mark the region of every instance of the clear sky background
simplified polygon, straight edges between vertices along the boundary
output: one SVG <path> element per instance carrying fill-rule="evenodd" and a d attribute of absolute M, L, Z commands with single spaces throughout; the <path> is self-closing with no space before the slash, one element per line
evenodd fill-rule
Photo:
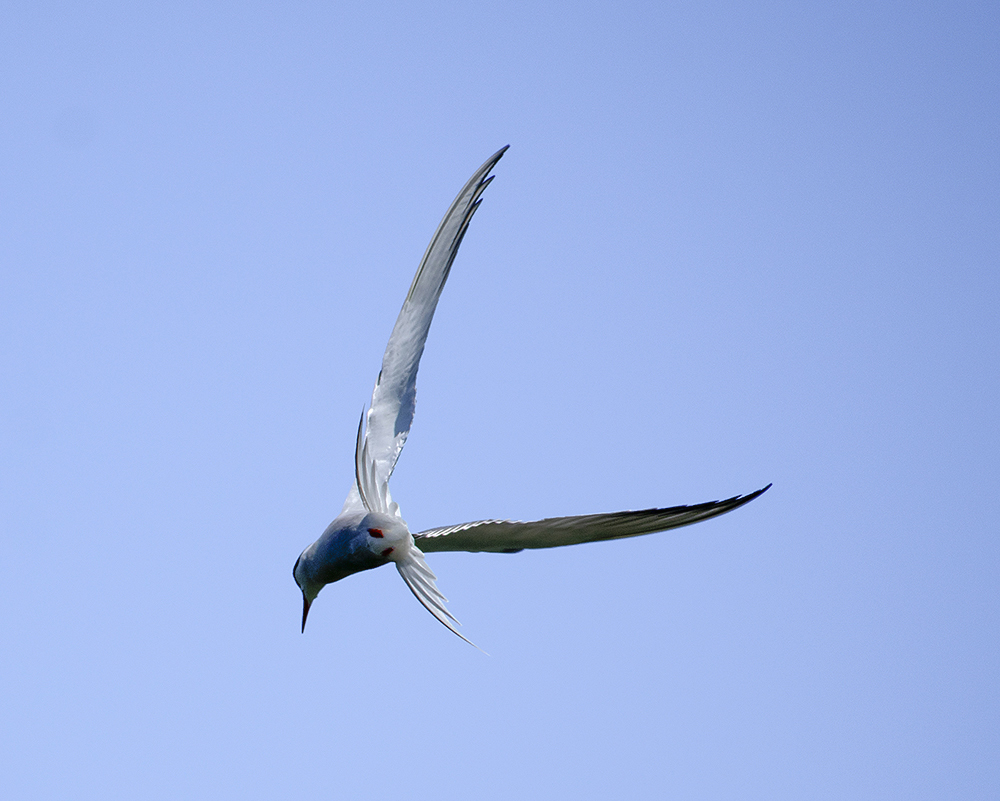
<path fill-rule="evenodd" d="M 1000 348 L 1000 13 L 995 2 L 914 3 L 89 3 L 7 2 L 0 17 L 0 779 L 6 798 L 995 799 L 1000 793 L 1000 516 L 997 511 Z M 532 518 L 701 502 L 775 486 L 752 504 L 712 522 L 633 540 L 514 555 L 435 554 L 429 559 L 464 631 L 489 657 L 463 643 L 425 613 L 390 567 L 352 577 L 322 592 L 303 637 L 292 562 L 338 512 L 352 480 L 355 427 L 416 264 L 447 206 L 476 166 L 509 142 L 443 294 L 420 372 L 416 422 L 391 486 L 412 529 L 490 517 Z"/>

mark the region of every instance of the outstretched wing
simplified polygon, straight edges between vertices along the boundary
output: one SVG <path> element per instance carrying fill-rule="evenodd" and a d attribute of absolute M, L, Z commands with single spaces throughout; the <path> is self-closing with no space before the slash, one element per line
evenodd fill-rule
<path fill-rule="evenodd" d="M 528 522 L 501 520 L 485 520 L 427 530 L 414 535 L 415 542 L 423 552 L 452 551 L 485 552 L 513 552 L 524 549 L 546 548 L 644 535 L 691 524 L 717 516 L 737 508 L 753 500 L 770 488 L 771 484 L 748 495 L 694 505 L 603 514 L 551 518 Z"/>
<path fill-rule="evenodd" d="M 481 195 L 492 179 L 489 173 L 506 151 L 506 145 L 484 163 L 471 177 L 451 205 L 437 229 L 418 268 L 389 340 L 367 414 L 364 448 L 371 463 L 364 468 L 368 474 L 374 470 L 375 483 L 380 485 L 388 481 L 408 434 L 414 415 L 417 371 L 435 309 L 456 254 L 472 217 L 479 205 Z M 362 504 L 356 481 L 345 504 L 345 509 Z"/>

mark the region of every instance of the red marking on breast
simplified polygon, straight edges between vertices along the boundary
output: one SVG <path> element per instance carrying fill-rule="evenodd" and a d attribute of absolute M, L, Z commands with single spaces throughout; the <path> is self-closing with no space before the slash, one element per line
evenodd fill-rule
<path fill-rule="evenodd" d="M 394 547 L 388 547 L 381 552 L 382 557 L 386 557 L 394 551 Z"/>
<path fill-rule="evenodd" d="M 384 538 L 383 530 L 376 528 L 369 528 L 368 531 L 371 536 L 375 538 Z"/>

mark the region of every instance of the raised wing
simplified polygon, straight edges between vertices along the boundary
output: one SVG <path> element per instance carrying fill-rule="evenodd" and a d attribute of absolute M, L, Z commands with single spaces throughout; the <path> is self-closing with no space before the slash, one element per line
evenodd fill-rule
<path fill-rule="evenodd" d="M 694 505 L 603 514 L 551 518 L 528 522 L 501 520 L 486 520 L 427 530 L 413 535 L 416 543 L 424 553 L 442 551 L 493 552 L 515 552 L 522 549 L 547 548 L 643 535 L 691 524 L 723 514 L 750 502 L 770 488 L 771 484 L 748 495 Z"/>
<path fill-rule="evenodd" d="M 388 481 L 407 437 L 414 415 L 417 371 L 435 309 L 459 247 L 472 217 L 479 205 L 481 195 L 492 179 L 489 173 L 507 149 L 506 145 L 484 163 L 471 177 L 451 205 L 437 229 L 418 268 L 389 340 L 367 414 L 367 422 L 363 447 L 370 464 L 365 467 L 367 474 L 374 470 L 373 482 L 379 486 Z M 356 481 L 344 507 L 362 504 Z"/>

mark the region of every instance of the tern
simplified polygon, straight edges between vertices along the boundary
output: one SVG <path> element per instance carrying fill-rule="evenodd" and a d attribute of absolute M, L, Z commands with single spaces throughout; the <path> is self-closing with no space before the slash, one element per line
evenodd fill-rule
<path fill-rule="evenodd" d="M 418 268 L 389 339 L 367 413 L 363 411 L 357 434 L 354 464 L 355 478 L 342 510 L 316 541 L 303 550 L 292 570 L 303 597 L 302 632 L 312 603 L 324 586 L 356 573 L 393 563 L 413 595 L 440 623 L 471 644 L 456 628 L 460 624 L 448 610 L 433 573 L 425 560 L 425 553 L 445 551 L 512 553 L 525 549 L 547 548 L 650 534 L 702 521 L 736 509 L 761 495 L 770 485 L 749 494 L 695 505 L 543 519 L 530 522 L 488 519 L 411 533 L 387 485 L 409 432 L 414 415 L 417 371 L 435 309 L 458 250 L 483 193 L 494 177 L 489 174 L 508 148 L 504 147 L 487 160 L 470 178 L 451 205 L 434 234 Z"/>

